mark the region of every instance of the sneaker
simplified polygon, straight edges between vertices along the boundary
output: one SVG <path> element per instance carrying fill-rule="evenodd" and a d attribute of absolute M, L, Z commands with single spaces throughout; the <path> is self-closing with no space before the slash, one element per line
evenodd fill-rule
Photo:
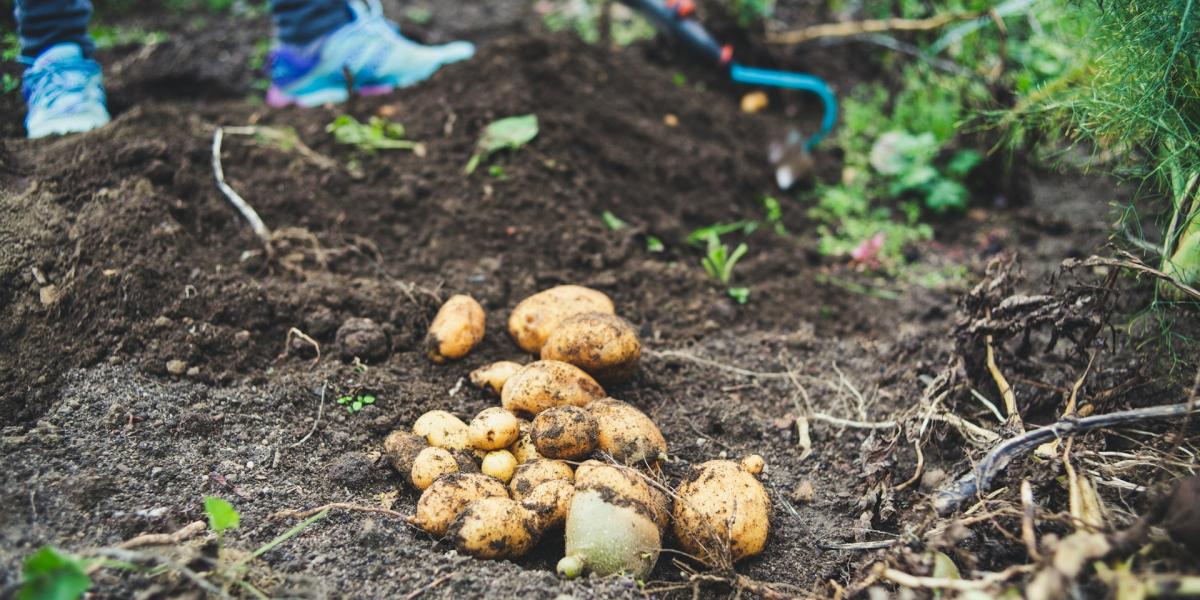
<path fill-rule="evenodd" d="M 352 2 L 353 20 L 327 36 L 305 46 L 281 45 L 272 52 L 269 63 L 273 82 L 267 93 L 266 101 L 270 106 L 279 107 L 294 104 L 307 107 L 348 100 L 350 89 L 361 95 L 378 95 L 419 82 L 427 78 L 443 65 L 467 59 L 474 55 L 474 44 L 461 41 L 438 46 L 423 46 L 400 35 L 395 24 L 384 18 L 378 0 L 370 0 L 370 8 Z"/>
<path fill-rule="evenodd" d="M 80 47 L 72 42 L 51 46 L 39 55 L 26 70 L 23 76 L 23 94 L 28 108 L 26 127 L 30 140 L 51 135 L 84 132 L 103 126 L 111 120 L 107 110 L 100 65 L 93 60 L 85 58 Z"/>

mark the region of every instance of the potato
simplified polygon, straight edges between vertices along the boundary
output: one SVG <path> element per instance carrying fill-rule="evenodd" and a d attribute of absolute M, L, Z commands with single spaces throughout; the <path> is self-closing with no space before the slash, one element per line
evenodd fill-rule
<path fill-rule="evenodd" d="M 574 473 L 567 463 L 559 460 L 539 459 L 518 466 L 509 484 L 512 497 L 516 500 L 521 501 L 537 487 L 546 482 L 560 480 L 573 484 L 574 480 Z"/>
<path fill-rule="evenodd" d="M 410 474 L 410 481 L 417 490 L 425 490 L 437 479 L 443 475 L 458 472 L 459 468 L 458 462 L 453 454 L 446 449 L 435 447 L 428 447 L 420 451 L 414 460 Z"/>
<path fill-rule="evenodd" d="M 470 373 L 469 378 L 472 384 L 481 389 L 490 389 L 497 395 L 501 394 L 506 381 L 522 367 L 519 363 L 508 361 L 498 361 L 474 370 Z"/>
<path fill-rule="evenodd" d="M 543 458 L 537 452 L 531 437 L 531 424 L 526 421 L 521 421 L 519 438 L 508 448 L 520 464 L 536 460 Z"/>
<path fill-rule="evenodd" d="M 477 460 L 482 460 L 482 458 L 476 459 L 474 455 L 471 451 L 455 450 L 448 450 L 454 456 L 459 468 L 459 472 L 468 473 L 480 473 L 480 468 L 478 463 L 477 465 Z"/>
<path fill-rule="evenodd" d="M 411 472 L 413 463 L 417 455 L 429 445 L 424 437 L 408 431 L 400 430 L 395 430 L 386 437 L 383 443 L 383 451 L 389 462 L 397 472 L 406 475 Z"/>
<path fill-rule="evenodd" d="M 459 359 L 465 356 L 483 339 L 485 331 L 485 313 L 480 304 L 469 295 L 454 295 L 442 305 L 431 324 L 425 340 L 426 353 L 434 363 L 442 364 L 449 360 Z"/>
<path fill-rule="evenodd" d="M 540 357 L 544 360 L 557 360 L 575 365 L 605 384 L 627 380 L 635 373 L 641 356 L 641 346 L 635 329 L 629 322 L 613 314 L 594 312 L 575 315 L 563 320 L 549 336 L 541 349 Z"/>
<path fill-rule="evenodd" d="M 425 413 L 413 423 L 413 432 L 426 438 L 430 445 L 442 448 L 460 450 L 466 450 L 470 448 L 469 439 L 469 427 L 457 417 L 446 411 L 440 410 L 433 410 Z"/>
<path fill-rule="evenodd" d="M 589 460 L 579 465 L 575 472 L 576 489 L 604 489 L 616 494 L 640 506 L 661 529 L 665 529 L 669 522 L 671 513 L 670 500 L 666 493 L 650 483 L 650 477 L 633 468 L 609 464 L 594 460 Z"/>
<path fill-rule="evenodd" d="M 542 411 L 532 421 L 531 436 L 539 454 L 552 459 L 578 460 L 587 456 L 597 447 L 598 429 L 597 424 L 588 411 L 576 406 L 561 406 Z"/>
<path fill-rule="evenodd" d="M 508 321 L 509 333 L 518 346 L 532 354 L 538 354 L 546 340 L 562 320 L 577 314 L 593 312 L 615 314 L 615 308 L 608 296 L 599 291 L 576 285 L 561 285 L 532 295 L 521 301 L 514 309 Z"/>
<path fill-rule="evenodd" d="M 568 514 L 575 489 L 570 481 L 563 479 L 552 479 L 538 485 L 520 501 L 522 506 L 532 512 L 532 518 L 535 529 L 539 534 L 564 525 Z"/>
<path fill-rule="evenodd" d="M 441 477 L 426 489 L 418 501 L 415 516 L 409 519 L 410 523 L 427 532 L 437 536 L 445 535 L 450 525 L 468 505 L 476 500 L 490 497 L 507 498 L 507 491 L 502 483 L 493 478 L 480 474 L 455 473 Z"/>
<path fill-rule="evenodd" d="M 520 420 L 510 412 L 500 407 L 492 407 L 482 411 L 471 421 L 468 432 L 469 442 L 473 448 L 481 450 L 495 450 L 505 448 L 513 444 L 517 439 L 520 433 Z"/>
<path fill-rule="evenodd" d="M 518 463 L 514 456 L 506 450 L 497 450 L 488 453 L 482 461 L 481 470 L 483 474 L 496 478 L 507 484 L 512 478 Z"/>
<path fill-rule="evenodd" d="M 661 432 L 651 419 L 638 409 L 627 403 L 610 398 L 605 398 L 591 403 L 586 407 L 598 425 L 598 449 L 612 456 L 614 460 L 623 464 L 632 464 L 643 463 L 654 464 L 666 457 L 667 449 L 666 441 Z"/>
<path fill-rule="evenodd" d="M 587 572 L 604 576 L 627 571 L 637 580 L 645 579 L 653 569 L 662 546 L 660 529 L 639 504 L 622 498 L 603 488 L 577 488 L 572 498 L 565 526 L 566 554 L 556 567 L 560 575 L 571 578 Z"/>
<path fill-rule="evenodd" d="M 566 405 L 583 406 L 594 400 L 604 397 L 604 390 L 591 376 L 573 365 L 557 361 L 537 361 L 525 366 L 507 381 L 502 391 L 501 400 L 502 406 L 511 412 L 535 415 L 549 408 Z"/>
<path fill-rule="evenodd" d="M 713 460 L 694 468 L 678 489 L 674 513 L 674 532 L 684 550 L 711 566 L 720 567 L 760 553 L 767 540 L 769 528 L 770 500 L 764 487 L 752 474 L 735 462 L 726 460 Z"/>
<path fill-rule="evenodd" d="M 741 468 L 753 475 L 757 476 L 765 469 L 765 460 L 759 455 L 753 454 L 745 457 L 739 462 Z"/>
<path fill-rule="evenodd" d="M 516 558 L 524 555 L 534 544 L 533 530 L 535 531 L 532 513 L 513 500 L 502 497 L 489 497 L 473 501 L 454 521 L 447 532 L 459 551 L 478 558 L 489 559 Z"/>

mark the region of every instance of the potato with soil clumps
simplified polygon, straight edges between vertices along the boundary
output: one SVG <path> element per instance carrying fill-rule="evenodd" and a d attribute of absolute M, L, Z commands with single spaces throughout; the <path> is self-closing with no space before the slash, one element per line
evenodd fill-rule
<path fill-rule="evenodd" d="M 546 410 L 538 414 L 532 422 L 531 437 L 539 454 L 552 459 L 576 460 L 588 456 L 597 447 L 598 425 L 587 410 L 576 406 L 561 406 Z"/>
<path fill-rule="evenodd" d="M 472 297 L 460 294 L 452 296 L 442 305 L 431 324 L 425 340 L 426 353 L 433 362 L 440 364 L 466 356 L 484 338 L 485 328 L 485 313 L 480 304 Z"/>
<path fill-rule="evenodd" d="M 435 447 L 427 447 L 419 452 L 413 462 L 410 474 L 410 481 L 417 490 L 425 490 L 436 480 L 443 475 L 460 471 L 458 462 L 453 454 L 446 449 Z"/>
<path fill-rule="evenodd" d="M 543 482 L 537 486 L 520 501 L 522 506 L 532 512 L 535 529 L 539 534 L 563 526 L 569 513 L 571 502 L 575 492 L 575 487 L 569 480 L 557 479 Z"/>
<path fill-rule="evenodd" d="M 674 513 L 674 531 L 683 548 L 703 562 L 714 567 L 730 567 L 732 563 L 760 553 L 766 542 L 769 530 L 770 500 L 764 487 L 748 469 L 730 460 L 712 460 L 696 467 L 678 489 Z M 747 467 L 761 469 L 761 457 L 752 456 L 742 461 Z"/>
<path fill-rule="evenodd" d="M 654 464 L 666 458 L 667 448 L 666 441 L 659 429 L 649 417 L 635 407 L 625 402 L 610 398 L 605 398 L 591 403 L 586 407 L 598 425 L 598 449 L 610 455 L 618 462 L 624 464 L 636 464 L 641 463 Z"/>
<path fill-rule="evenodd" d="M 505 382 L 523 366 L 521 364 L 510 361 L 498 361 L 474 370 L 470 373 L 469 378 L 472 384 L 481 389 L 493 391 L 497 396 L 501 395 Z"/>
<path fill-rule="evenodd" d="M 510 412 L 501 407 L 491 407 L 480 412 L 471 422 L 469 426 L 469 442 L 473 448 L 481 450 L 496 450 L 506 448 L 516 441 L 520 433 L 520 420 Z"/>
<path fill-rule="evenodd" d="M 591 376 L 573 365 L 557 361 L 537 361 L 525 366 L 511 377 L 504 386 L 501 398 L 502 406 L 511 412 L 535 415 L 545 410 L 559 406 L 584 406 L 594 400 L 605 397 L 604 390 Z"/>
<path fill-rule="evenodd" d="M 489 497 L 474 501 L 456 518 L 449 528 L 448 535 L 459 551 L 478 558 L 489 559 L 516 558 L 524 555 L 533 546 L 535 527 L 532 513 L 513 500 L 502 497 Z"/>
<path fill-rule="evenodd" d="M 409 519 L 410 523 L 427 532 L 437 536 L 445 535 L 450 525 L 468 505 L 477 500 L 490 497 L 508 498 L 507 491 L 502 483 L 495 479 L 481 474 L 454 473 L 441 477 L 426 489 L 418 501 L 415 516 Z"/>
<path fill-rule="evenodd" d="M 395 430 L 386 437 L 383 443 L 383 451 L 389 462 L 398 473 L 407 474 L 411 472 L 413 463 L 418 454 L 428 446 L 428 442 L 424 437 L 408 431 L 400 430 Z"/>
<path fill-rule="evenodd" d="M 634 468 L 605 463 L 595 460 L 587 460 L 576 468 L 575 479 L 577 488 L 604 488 L 612 490 L 623 497 L 637 501 L 649 509 L 652 518 L 661 530 L 670 523 L 671 511 L 670 497 L 656 485 L 652 484 L 650 476 Z"/>
<path fill-rule="evenodd" d="M 635 373 L 641 356 L 641 348 L 635 328 L 627 321 L 613 314 L 595 312 L 576 315 L 563 320 L 547 339 L 541 350 L 540 357 L 544 360 L 557 360 L 575 365 L 605 384 L 627 380 Z"/>
<path fill-rule="evenodd" d="M 509 332 L 514 341 L 524 350 L 532 354 L 538 354 L 546 340 L 564 319 L 578 314 L 594 312 L 615 314 L 615 308 L 608 296 L 596 290 L 576 285 L 562 285 L 539 292 L 521 301 L 514 309 L 508 321 Z"/>
<path fill-rule="evenodd" d="M 519 464 L 523 464 L 532 461 L 544 458 L 538 454 L 531 436 L 531 424 L 527 421 L 522 420 L 520 426 L 520 431 L 518 439 L 508 448 L 517 460 Z"/>
<path fill-rule="evenodd" d="M 651 487 L 639 475 L 625 472 L 632 469 L 588 461 L 576 473 L 576 488 L 565 523 L 566 555 L 558 562 L 557 571 L 561 576 L 572 578 L 588 572 L 603 576 L 628 571 L 636 579 L 644 579 L 652 570 L 661 549 L 661 522 L 650 505 L 658 502 Z"/>
<path fill-rule="evenodd" d="M 574 480 L 574 472 L 568 463 L 559 460 L 539 459 L 518 466 L 509 485 L 513 499 L 520 501 L 538 486 L 549 481 L 561 480 L 573 484 Z"/>
<path fill-rule="evenodd" d="M 433 410 L 423 414 L 414 423 L 412 429 L 415 434 L 425 437 L 430 445 L 446 449 L 463 450 L 470 450 L 469 435 L 469 429 L 466 423 L 447 411 L 439 410 Z"/>

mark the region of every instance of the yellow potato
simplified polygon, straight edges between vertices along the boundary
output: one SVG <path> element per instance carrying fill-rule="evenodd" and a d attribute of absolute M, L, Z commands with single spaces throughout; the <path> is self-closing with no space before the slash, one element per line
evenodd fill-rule
<path fill-rule="evenodd" d="M 594 400 L 604 397 L 604 390 L 589 374 L 570 364 L 556 361 L 537 361 L 525 366 L 506 381 L 501 397 L 502 406 L 511 412 L 535 415 L 549 408 L 566 405 L 583 406 Z"/>
<path fill-rule="evenodd" d="M 509 484 L 512 497 L 516 500 L 521 501 L 538 486 L 548 481 L 561 480 L 573 484 L 574 480 L 574 473 L 568 463 L 559 460 L 539 459 L 518 465 Z"/>
<path fill-rule="evenodd" d="M 426 438 L 430 445 L 442 448 L 460 450 L 470 450 L 469 437 L 469 427 L 457 417 L 446 411 L 440 410 L 434 410 L 425 413 L 413 423 L 413 432 Z"/>
<path fill-rule="evenodd" d="M 483 459 L 481 467 L 481 472 L 486 475 L 493 477 L 505 483 L 510 481 L 518 464 L 514 456 L 508 450 L 497 450 L 488 453 Z"/>
<path fill-rule="evenodd" d="M 499 396 L 502 392 L 505 382 L 523 366 L 518 363 L 509 361 L 498 361 L 474 370 L 470 373 L 469 378 L 472 384 L 481 389 L 490 390 Z"/>
<path fill-rule="evenodd" d="M 670 519 L 670 500 L 666 494 L 656 486 L 651 484 L 649 476 L 633 468 L 609 464 L 594 460 L 589 460 L 579 465 L 575 472 L 576 490 L 593 489 L 603 489 L 620 496 L 639 511 L 645 513 L 660 529 L 665 528 Z"/>
<path fill-rule="evenodd" d="M 532 533 L 535 529 L 532 513 L 513 500 L 501 497 L 487 497 L 472 502 L 451 524 L 448 534 L 460 551 L 478 558 L 489 559 L 515 558 L 522 556 L 533 546 L 534 538 Z"/>
<path fill-rule="evenodd" d="M 770 499 L 763 485 L 748 471 L 735 462 L 727 460 L 714 460 L 695 467 L 677 490 L 674 514 L 674 532 L 684 550 L 711 566 L 725 565 L 760 553 L 765 545 L 769 530 Z"/>
<path fill-rule="evenodd" d="M 635 373 L 641 356 L 641 347 L 635 328 L 625 320 L 613 314 L 594 312 L 576 315 L 563 320 L 550 335 L 542 347 L 540 357 L 544 360 L 557 360 L 575 365 L 605 384 L 627 380 Z"/>
<path fill-rule="evenodd" d="M 538 354 L 546 340 L 562 320 L 577 314 L 592 312 L 615 314 L 615 308 L 608 296 L 599 291 L 576 285 L 562 285 L 542 291 L 526 298 L 515 307 L 509 318 L 508 325 L 510 335 L 523 350 L 532 354 Z"/>
<path fill-rule="evenodd" d="M 439 364 L 466 356 L 484 337 L 485 329 L 485 314 L 483 308 L 475 299 L 466 295 L 454 295 L 442 305 L 431 324 L 425 340 L 426 352 L 432 361 Z"/>
<path fill-rule="evenodd" d="M 521 465 L 522 464 L 543 458 L 537 452 L 531 437 L 531 424 L 526 421 L 521 421 L 519 438 L 508 448 Z"/>
<path fill-rule="evenodd" d="M 411 432 L 402 430 L 397 430 L 390 433 L 383 442 L 383 451 L 389 462 L 398 473 L 405 474 L 410 473 L 416 456 L 429 445 L 424 437 Z"/>
<path fill-rule="evenodd" d="M 414 460 L 410 474 L 410 481 L 417 490 L 425 490 L 436 480 L 443 475 L 458 472 L 459 468 L 458 462 L 453 454 L 446 449 L 435 447 L 429 447 L 420 451 Z"/>
<path fill-rule="evenodd" d="M 744 457 L 740 463 L 740 466 L 746 471 L 757 476 L 765 469 L 765 460 L 759 455 L 753 454 Z"/>
<path fill-rule="evenodd" d="M 560 406 L 543 411 L 536 416 L 532 423 L 531 436 L 539 454 L 552 459 L 578 460 L 587 456 L 597 447 L 598 429 L 597 424 L 588 411 L 576 406 Z"/>
<path fill-rule="evenodd" d="M 513 444 L 520 435 L 520 420 L 510 412 L 501 407 L 491 407 L 480 412 L 471 422 L 469 426 L 469 441 L 472 447 L 478 450 L 495 450 L 505 448 Z"/>
<path fill-rule="evenodd" d="M 623 464 L 656 463 L 666 456 L 667 450 L 666 442 L 661 432 L 651 419 L 638 409 L 627 403 L 610 398 L 605 398 L 591 403 L 586 407 L 598 425 L 598 449 L 612 456 L 614 460 Z"/>
<path fill-rule="evenodd" d="M 447 475 L 438 479 L 424 491 L 417 504 L 415 516 L 408 520 L 411 524 L 435 536 L 444 536 L 450 525 L 468 505 L 476 500 L 489 497 L 507 498 L 507 491 L 502 483 L 493 478 L 478 473 L 472 474 L 456 473 Z"/>
<path fill-rule="evenodd" d="M 535 487 L 524 499 L 520 500 L 522 506 L 533 513 L 533 522 L 535 529 L 538 533 L 543 533 L 550 529 L 560 527 L 565 523 L 575 489 L 570 481 L 562 479 L 554 479 L 543 482 Z"/>

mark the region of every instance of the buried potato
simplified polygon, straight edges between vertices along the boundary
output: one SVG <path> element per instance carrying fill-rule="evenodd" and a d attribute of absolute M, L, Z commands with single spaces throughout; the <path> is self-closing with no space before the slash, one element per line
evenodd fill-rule
<path fill-rule="evenodd" d="M 608 296 L 596 290 L 576 285 L 561 285 L 532 295 L 521 301 L 514 309 L 508 321 L 509 332 L 514 341 L 524 350 L 532 354 L 538 354 L 546 340 L 562 321 L 577 314 L 594 312 L 615 314 L 615 308 Z"/>
<path fill-rule="evenodd" d="M 413 463 L 418 454 L 428 446 L 428 442 L 424 437 L 408 431 L 397 430 L 390 433 L 383 442 L 383 453 L 396 471 L 402 474 L 407 474 L 411 472 Z"/>
<path fill-rule="evenodd" d="M 659 429 L 647 415 L 628 403 L 610 398 L 605 398 L 591 403 L 586 407 L 598 425 L 598 449 L 608 455 L 621 464 L 656 463 L 666 457 L 667 449 L 666 441 Z"/>
<path fill-rule="evenodd" d="M 495 479 L 481 474 L 452 473 L 438 479 L 424 491 L 417 504 L 415 516 L 408 520 L 411 524 L 431 534 L 439 536 L 445 535 L 450 525 L 467 506 L 476 500 L 489 497 L 508 498 L 507 491 L 502 483 Z"/>
<path fill-rule="evenodd" d="M 541 350 L 540 357 L 545 360 L 557 360 L 575 365 L 605 384 L 629 379 L 636 371 L 641 355 L 641 347 L 635 328 L 624 319 L 612 314 L 594 312 L 576 315 L 563 320 L 547 339 Z"/>
<path fill-rule="evenodd" d="M 466 356 L 484 337 L 485 329 L 485 314 L 483 309 L 475 299 L 466 295 L 454 295 L 442 305 L 431 324 L 425 340 L 426 353 L 432 361 L 439 364 Z"/>
<path fill-rule="evenodd" d="M 597 447 L 598 425 L 587 410 L 576 406 L 561 406 L 546 410 L 538 414 L 532 422 L 531 437 L 539 454 L 552 459 L 576 460 L 586 457 Z"/>
<path fill-rule="evenodd" d="M 499 396 L 502 392 L 505 382 L 523 366 L 521 364 L 510 361 L 499 361 L 476 369 L 470 373 L 469 378 L 472 384 L 481 389 L 490 390 Z"/>
<path fill-rule="evenodd" d="M 535 415 L 547 409 L 566 405 L 583 406 L 594 400 L 605 397 L 604 390 L 591 376 L 577 367 L 564 362 L 543 360 L 530 363 L 516 373 L 505 383 L 501 397 L 502 406 L 509 411 L 531 415 Z"/>
<path fill-rule="evenodd" d="M 449 527 L 448 536 L 460 551 L 478 558 L 489 559 L 516 558 L 524 555 L 533 545 L 535 527 L 533 521 L 534 515 L 520 504 L 506 497 L 495 496 L 476 500 L 468 505 Z"/>
<path fill-rule="evenodd" d="M 743 460 L 742 464 L 727 460 L 713 460 L 695 467 L 677 491 L 674 514 L 674 532 L 684 550 L 711 566 L 720 567 L 760 553 L 765 545 L 769 529 L 770 500 L 764 487 L 746 467 L 761 469 L 761 458 L 754 455 Z"/>
<path fill-rule="evenodd" d="M 415 434 L 425 437 L 429 444 L 441 448 L 459 450 L 470 450 L 469 437 L 469 429 L 466 423 L 447 411 L 439 410 L 433 410 L 425 413 L 414 422 L 412 429 Z"/>
<path fill-rule="evenodd" d="M 520 435 L 520 420 L 510 412 L 500 407 L 491 407 L 480 412 L 470 423 L 468 432 L 469 442 L 473 448 L 480 450 L 494 450 L 506 448 L 514 443 Z"/>

